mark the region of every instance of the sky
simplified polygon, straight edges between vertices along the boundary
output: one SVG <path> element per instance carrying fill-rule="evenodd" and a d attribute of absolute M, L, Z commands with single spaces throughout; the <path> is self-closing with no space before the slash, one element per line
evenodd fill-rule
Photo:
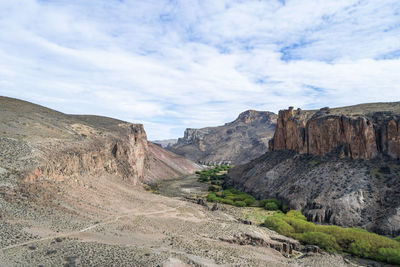
<path fill-rule="evenodd" d="M 136 1 L 122 0 L 0 0 L 0 95 L 18 98 L 49 107 L 65 113 L 102 115 L 144 124 L 149 140 L 174 138 L 183 136 L 184 129 L 221 125 L 235 119 L 241 111 L 252 109 L 277 112 L 290 106 L 306 109 L 315 109 L 327 106 L 335 107 L 370 102 L 400 101 L 400 2 L 396 0 L 267 0 L 263 1 L 197 0 Z"/>

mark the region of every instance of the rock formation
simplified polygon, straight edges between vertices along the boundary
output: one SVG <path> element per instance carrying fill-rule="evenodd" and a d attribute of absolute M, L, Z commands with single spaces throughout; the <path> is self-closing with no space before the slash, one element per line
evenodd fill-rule
<path fill-rule="evenodd" d="M 368 104 L 336 109 L 323 108 L 318 111 L 303 111 L 299 109 L 295 110 L 291 107 L 287 110 L 281 110 L 278 115 L 277 128 L 274 137 L 270 142 L 269 148 L 271 151 L 284 150 L 293 150 L 299 153 L 304 154 L 304 153 L 321 156 L 334 150 L 339 151 L 344 155 L 354 159 L 369 159 L 384 155 L 396 159 L 400 159 L 400 103 L 386 103 Z"/>
<path fill-rule="evenodd" d="M 301 210 L 310 221 L 348 226 L 362 227 L 379 233 L 396 236 L 400 234 L 400 185 L 399 136 L 400 103 L 375 103 L 332 109 L 324 108 L 318 111 L 304 111 L 291 108 L 279 112 L 278 122 L 274 138 L 270 142 L 270 152 L 247 164 L 233 168 L 228 173 L 228 183 L 240 189 L 253 194 L 259 198 L 277 197 L 294 209 Z"/>
<path fill-rule="evenodd" d="M 238 118 L 234 121 L 218 127 L 210 127 L 198 129 L 186 129 L 183 138 L 179 138 L 176 144 L 168 147 L 169 150 L 192 160 L 198 162 L 205 164 L 239 164 L 247 162 L 265 153 L 268 149 L 268 142 L 272 137 L 275 130 L 277 115 L 271 112 L 264 112 L 249 110 L 240 114 Z"/>
<path fill-rule="evenodd" d="M 10 98 L 0 97 L 0 155 L 0 176 L 2 185 L 12 185 L 22 181 L 27 182 L 46 180 L 62 181 L 66 179 L 77 179 L 83 175 L 90 175 L 95 176 L 112 174 L 133 184 L 137 184 L 150 180 L 176 177 L 184 174 L 191 173 L 198 169 L 198 165 L 162 149 L 153 144 L 148 142 L 143 125 L 129 123 L 109 118 L 97 116 L 69 115 L 26 102 Z M 156 160 L 160 164 L 153 164 Z"/>

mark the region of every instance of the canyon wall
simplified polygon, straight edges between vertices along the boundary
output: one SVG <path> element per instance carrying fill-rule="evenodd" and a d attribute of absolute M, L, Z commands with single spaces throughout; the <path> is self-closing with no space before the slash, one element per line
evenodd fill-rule
<path fill-rule="evenodd" d="M 374 103 L 333 109 L 323 108 L 319 110 L 305 111 L 291 108 L 279 112 L 275 134 L 269 145 L 270 152 L 246 164 L 235 167 L 229 171 L 226 183 L 240 190 L 253 194 L 259 199 L 275 197 L 281 200 L 293 209 L 301 210 L 310 221 L 353 227 L 360 227 L 382 234 L 396 236 L 400 234 L 400 151 L 399 143 L 400 139 L 399 125 L 400 115 L 400 102 L 394 103 Z"/>
<path fill-rule="evenodd" d="M 240 114 L 236 120 L 222 126 L 197 129 L 186 129 L 183 138 L 179 138 L 176 144 L 170 145 L 167 149 L 175 153 L 200 163 L 205 164 L 242 164 L 260 156 L 268 150 L 268 142 L 272 137 L 275 130 L 277 115 L 271 112 L 265 112 L 252 110 L 248 110 Z"/>
<path fill-rule="evenodd" d="M 331 152 L 336 152 L 342 155 L 355 159 L 370 159 L 380 156 L 388 156 L 395 159 L 400 159 L 400 120 L 399 103 L 393 103 L 387 104 L 380 103 L 372 104 L 360 105 L 352 107 L 332 109 L 324 108 L 317 111 L 304 111 L 299 109 L 295 110 L 291 107 L 287 110 L 281 110 L 278 115 L 277 126 L 276 131 L 272 140 L 270 140 L 269 147 L 270 151 L 288 150 L 292 150 L 302 154 L 309 154 L 321 156 Z M 377 110 L 380 106 L 382 110 Z"/>

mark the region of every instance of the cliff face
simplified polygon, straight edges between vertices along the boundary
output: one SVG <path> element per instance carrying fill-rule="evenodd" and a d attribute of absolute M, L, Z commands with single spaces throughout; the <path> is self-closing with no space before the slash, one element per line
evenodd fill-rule
<path fill-rule="evenodd" d="M 400 102 L 396 103 L 384 103 L 368 104 L 332 109 L 324 108 L 318 111 L 304 111 L 291 108 L 279 112 L 276 131 L 270 143 L 271 151 L 245 165 L 237 166 L 229 171 L 227 182 L 241 190 L 252 193 L 260 199 L 274 197 L 282 200 L 293 209 L 301 210 L 311 221 L 341 225 L 363 227 L 379 233 L 396 236 L 400 234 L 400 185 L 399 136 Z"/>
<path fill-rule="evenodd" d="M 238 118 L 234 121 L 218 127 L 210 127 L 199 129 L 186 129 L 183 138 L 179 138 L 176 144 L 168 147 L 169 150 L 192 160 L 198 162 L 205 164 L 211 163 L 212 164 L 226 163 L 231 164 L 238 164 L 247 162 L 265 153 L 268 149 L 268 142 L 275 130 L 277 116 L 274 113 L 249 110 L 240 114 Z"/>
<path fill-rule="evenodd" d="M 355 159 L 371 159 L 381 155 L 385 155 L 395 159 L 400 159 L 400 133 L 399 129 L 400 113 L 400 103 L 396 103 L 384 104 L 380 103 L 378 104 L 368 104 L 351 107 L 334 109 L 324 108 L 318 111 L 303 111 L 299 109 L 295 110 L 291 108 L 279 112 L 277 123 L 277 128 L 273 138 L 270 142 L 269 148 L 271 151 L 286 150 L 292 150 L 302 154 L 309 154 L 321 156 L 333 151 L 339 152 L 345 156 Z M 379 108 L 383 109 L 378 111 Z"/>
<path fill-rule="evenodd" d="M 195 164 L 160 148 L 154 154 L 153 144 L 148 142 L 143 125 L 129 123 L 109 118 L 97 116 L 69 115 L 26 102 L 10 98 L 0 97 L 0 186 L 14 186 L 19 183 L 49 181 L 79 180 L 82 175 L 91 176 L 112 175 L 134 185 L 151 180 L 171 178 L 196 171 L 199 167 Z M 154 160 L 165 164 L 153 164 Z"/>

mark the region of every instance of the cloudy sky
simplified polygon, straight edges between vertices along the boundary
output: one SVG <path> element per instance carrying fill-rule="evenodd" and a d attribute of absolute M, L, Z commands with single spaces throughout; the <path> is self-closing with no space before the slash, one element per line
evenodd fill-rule
<path fill-rule="evenodd" d="M 233 120 L 242 111 L 249 109 L 276 111 L 292 106 L 310 109 L 328 106 L 333 107 L 367 102 L 400 101 L 400 2 L 396 0 L 271 0 L 259 1 L 199 0 L 165 1 L 95 0 L 1 0 L 0 5 L 0 95 L 20 98 L 68 113 L 105 115 L 133 122 L 143 122 L 150 140 L 182 137 L 184 129 L 218 125 Z"/>

